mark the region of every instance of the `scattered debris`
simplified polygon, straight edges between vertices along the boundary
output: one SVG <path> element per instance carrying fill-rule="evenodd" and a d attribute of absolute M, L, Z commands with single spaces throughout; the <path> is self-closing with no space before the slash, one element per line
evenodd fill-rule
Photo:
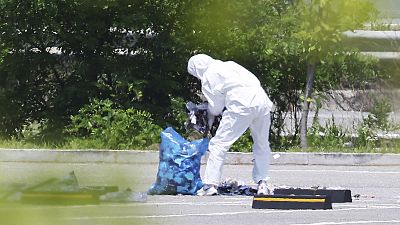
<path fill-rule="evenodd" d="M 360 200 L 360 198 L 375 198 L 375 196 L 373 195 L 366 195 L 357 194 L 353 195 L 353 198 L 356 200 Z"/>
<path fill-rule="evenodd" d="M 188 134 L 188 140 L 192 141 L 193 140 L 200 139 L 209 135 L 214 136 L 222 118 L 221 115 L 215 117 L 209 121 L 207 109 L 209 103 L 205 102 L 198 104 L 188 101 L 186 105 L 188 113 L 188 119 L 185 123 L 185 128 Z"/>
<path fill-rule="evenodd" d="M 221 195 L 237 195 L 254 196 L 257 192 L 257 188 L 253 187 L 249 185 L 239 185 L 239 182 L 233 179 L 227 179 L 218 186 L 218 194 Z"/>
<path fill-rule="evenodd" d="M 207 113 L 208 103 L 204 103 L 196 105 L 196 104 L 192 102 L 188 102 L 186 105 L 187 110 L 189 111 L 188 114 L 189 118 L 187 122 L 185 124 L 185 129 L 188 131 L 192 130 L 196 131 L 200 134 L 199 135 L 203 136 L 207 134 L 209 130 L 208 124 Z"/>
<path fill-rule="evenodd" d="M 273 155 L 273 159 L 275 159 L 275 160 L 281 157 L 281 155 L 277 153 Z"/>

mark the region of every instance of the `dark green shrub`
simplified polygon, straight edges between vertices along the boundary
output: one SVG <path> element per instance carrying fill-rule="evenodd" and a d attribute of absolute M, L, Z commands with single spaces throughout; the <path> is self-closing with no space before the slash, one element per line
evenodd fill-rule
<path fill-rule="evenodd" d="M 186 133 L 185 127 L 185 123 L 188 119 L 188 113 L 186 109 L 186 102 L 183 98 L 179 97 L 173 97 L 175 98 L 171 98 L 171 108 L 170 112 L 167 117 L 167 125 L 172 127 L 179 133 L 183 136 L 185 136 L 185 131 Z"/>
<path fill-rule="evenodd" d="M 95 140 L 101 144 L 93 147 L 97 148 L 100 146 L 111 149 L 127 149 L 138 148 L 142 149 L 159 142 L 159 135 L 162 129 L 160 126 L 154 124 L 150 114 L 146 111 L 133 109 L 119 109 L 109 100 L 93 100 L 91 103 L 80 109 L 78 114 L 71 117 L 71 124 L 66 131 L 74 137 Z"/>

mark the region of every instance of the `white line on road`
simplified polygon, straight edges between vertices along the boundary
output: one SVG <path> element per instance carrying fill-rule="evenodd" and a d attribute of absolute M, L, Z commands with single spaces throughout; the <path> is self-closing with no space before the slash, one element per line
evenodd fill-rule
<path fill-rule="evenodd" d="M 269 171 L 278 172 L 317 172 L 324 173 L 328 172 L 345 173 L 361 173 L 378 174 L 400 174 L 400 171 L 376 171 L 354 170 L 288 170 L 282 170 L 278 169 L 280 170 L 271 170 Z"/>
<path fill-rule="evenodd" d="M 181 214 L 177 214 L 157 215 L 148 215 L 140 216 L 136 215 L 126 216 L 111 216 L 91 217 L 70 217 L 64 219 L 71 220 L 80 220 L 101 219 L 128 219 L 135 218 L 140 219 L 161 218 L 170 218 L 179 217 L 200 216 L 218 216 L 237 215 L 244 214 L 257 213 L 257 211 L 241 211 L 239 212 L 233 212 L 213 213 L 197 213 Z M 275 211 L 267 211 L 263 213 L 272 213 Z M 291 212 L 289 211 L 280 211 L 283 212 Z"/>
<path fill-rule="evenodd" d="M 189 217 L 195 217 L 202 216 L 200 217 L 209 216 L 231 216 L 245 214 L 275 214 L 288 213 L 292 213 L 301 212 L 299 213 L 310 212 L 315 213 L 317 210 L 307 211 L 301 210 L 302 211 L 296 210 L 287 210 L 289 211 L 281 210 L 280 211 L 274 210 L 252 210 L 250 211 L 229 212 L 213 213 L 199 213 L 177 214 L 155 215 L 141 215 L 119 216 L 110 216 L 88 217 L 68 217 L 63 219 L 70 220 L 84 220 L 107 219 L 145 219 L 166 218 Z M 400 209 L 400 204 L 399 206 L 389 207 L 379 207 L 357 208 L 335 209 L 335 211 L 344 211 L 365 210 L 372 210 L 370 209 L 376 210 L 377 208 L 382 209 Z M 327 212 L 329 211 L 323 210 L 318 210 L 322 212 Z M 306 224 L 309 225 L 321 225 L 319 224 Z M 336 222 L 332 224 L 337 224 Z"/>
<path fill-rule="evenodd" d="M 251 203 L 253 199 L 249 199 L 246 201 L 230 201 L 214 202 L 216 201 L 208 202 L 152 202 L 134 203 L 134 202 L 126 204 L 125 206 L 129 207 L 130 206 L 155 206 L 153 205 L 161 206 L 178 205 L 201 206 L 212 206 L 233 205 L 242 205 L 240 206 L 252 204 Z M 125 205 L 117 204 L 108 204 L 104 206 L 119 207 L 120 207 Z"/>
<path fill-rule="evenodd" d="M 138 203 L 141 205 L 181 205 L 198 206 L 205 206 L 218 205 L 216 206 L 223 205 L 240 205 L 249 204 L 249 201 L 245 201 L 247 202 L 171 202 L 151 203 Z"/>
<path fill-rule="evenodd" d="M 387 221 L 357 221 L 339 222 L 323 222 L 317 223 L 299 224 L 293 224 L 296 225 L 338 225 L 355 224 L 384 224 L 385 223 L 389 224 L 400 223 L 400 220 L 389 220 Z"/>
<path fill-rule="evenodd" d="M 172 206 L 174 205 L 179 206 L 183 205 L 190 206 L 240 206 L 247 205 L 251 204 L 251 201 L 242 202 L 238 202 L 234 201 L 236 202 L 154 202 L 134 203 L 136 202 L 130 203 L 109 204 L 95 205 L 86 205 L 64 206 L 47 206 L 31 207 L 28 208 L 32 209 L 36 209 L 55 208 L 53 207 L 62 208 L 97 208 L 102 207 L 100 208 L 115 207 L 122 208 L 133 207 L 162 206 Z"/>

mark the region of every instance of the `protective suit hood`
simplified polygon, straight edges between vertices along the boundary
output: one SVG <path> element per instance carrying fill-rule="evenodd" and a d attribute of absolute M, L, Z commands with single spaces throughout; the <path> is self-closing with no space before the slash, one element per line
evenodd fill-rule
<path fill-rule="evenodd" d="M 205 54 L 198 54 L 193 56 L 189 59 L 187 69 L 189 74 L 190 74 L 201 80 L 202 80 L 203 76 L 203 75 L 208 68 L 210 64 L 211 64 L 218 60 L 216 60 L 209 56 Z"/>

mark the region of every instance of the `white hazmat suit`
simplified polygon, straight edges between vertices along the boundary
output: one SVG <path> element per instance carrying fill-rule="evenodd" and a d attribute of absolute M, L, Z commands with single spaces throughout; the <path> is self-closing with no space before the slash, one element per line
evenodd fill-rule
<path fill-rule="evenodd" d="M 270 114 L 273 104 L 265 92 L 256 76 L 240 65 L 232 61 L 225 61 L 216 60 L 205 54 L 199 54 L 192 56 L 188 62 L 188 72 L 200 80 L 202 87 L 202 92 L 207 100 L 209 113 L 216 116 L 222 114 L 222 119 L 214 137 L 210 140 L 209 147 L 209 157 L 207 163 L 203 181 L 205 184 L 218 185 L 220 181 L 226 153 L 234 142 L 250 127 L 253 144 L 252 148 L 255 161 L 252 175 L 255 182 L 262 180 L 268 180 L 269 159 L 271 152 L 268 138 L 271 121 Z"/>

